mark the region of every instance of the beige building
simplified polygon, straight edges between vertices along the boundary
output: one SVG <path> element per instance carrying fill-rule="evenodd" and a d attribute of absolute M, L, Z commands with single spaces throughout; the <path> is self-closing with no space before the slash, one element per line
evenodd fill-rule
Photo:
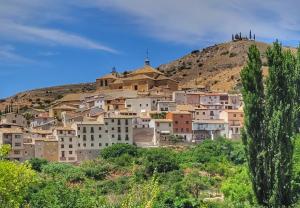
<path fill-rule="evenodd" d="M 161 72 L 151 67 L 149 62 L 147 60 L 143 67 L 132 72 L 122 76 L 115 72 L 101 77 L 96 80 L 96 85 L 97 89 L 101 90 L 108 89 L 124 89 L 137 91 L 142 92 L 146 92 L 156 87 L 159 87 L 173 90 L 177 90 L 179 84 L 174 80 L 167 77 Z"/>
<path fill-rule="evenodd" d="M 24 161 L 24 144 L 23 146 L 24 141 L 23 136 L 23 132 L 21 128 L 0 128 L 0 146 L 5 144 L 9 144 L 11 147 L 11 151 L 9 155 L 8 156 L 9 159 L 13 160 Z"/>
<path fill-rule="evenodd" d="M 87 121 L 74 123 L 72 127 L 76 130 L 76 134 L 78 138 L 77 151 L 77 155 L 78 161 L 81 161 L 91 159 L 95 159 L 99 154 L 102 149 L 108 146 L 118 143 L 122 143 L 133 144 L 133 116 L 115 116 L 105 118 L 99 121 Z"/>
<path fill-rule="evenodd" d="M 228 123 L 229 135 L 228 137 L 231 139 L 237 139 L 241 138 L 241 129 L 243 128 L 244 116 L 243 110 L 225 110 L 220 113 L 220 119 L 222 119 L 226 122 Z"/>
<path fill-rule="evenodd" d="M 77 162 L 77 156 L 76 152 L 78 143 L 78 139 L 76 135 L 76 131 L 70 127 L 58 127 L 54 130 L 53 134 L 58 142 L 58 157 L 60 162 L 71 162 L 69 163 Z"/>
<path fill-rule="evenodd" d="M 26 127 L 27 126 L 27 122 L 24 116 L 20 114 L 14 113 L 8 113 L 6 114 L 1 116 L 1 123 L 15 124 L 22 127 Z"/>
<path fill-rule="evenodd" d="M 154 132 L 153 137 L 153 144 L 155 145 L 159 145 L 160 141 L 167 141 L 172 134 L 173 134 L 173 121 L 169 119 L 152 119 L 149 124 L 149 127 L 153 129 Z"/>

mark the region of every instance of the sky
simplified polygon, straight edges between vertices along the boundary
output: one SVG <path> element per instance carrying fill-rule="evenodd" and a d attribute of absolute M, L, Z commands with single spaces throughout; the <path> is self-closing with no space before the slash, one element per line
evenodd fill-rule
<path fill-rule="evenodd" d="M 4 98 L 21 91 L 43 87 L 75 83 L 92 82 L 98 77 L 110 72 L 114 66 L 118 71 L 131 70 L 143 66 L 147 49 L 152 66 L 156 67 L 161 64 L 170 62 L 194 50 L 218 43 L 231 40 L 231 34 L 241 32 L 246 35 L 250 29 L 256 34 L 256 39 L 260 41 L 271 42 L 278 38 L 284 45 L 297 46 L 300 40 L 300 15 L 298 10 L 300 2 L 295 0 L 250 0 L 144 0 L 0 0 L 0 98 Z"/>

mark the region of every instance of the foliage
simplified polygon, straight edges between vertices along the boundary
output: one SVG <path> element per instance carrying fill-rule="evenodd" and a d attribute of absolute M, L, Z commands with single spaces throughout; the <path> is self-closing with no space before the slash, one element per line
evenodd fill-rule
<path fill-rule="evenodd" d="M 48 164 L 48 161 L 44 159 L 37 158 L 33 158 L 28 161 L 30 164 L 33 170 L 40 172 L 41 172 L 42 168 L 42 166 Z"/>
<path fill-rule="evenodd" d="M 106 148 L 102 150 L 101 151 L 101 156 L 106 159 L 110 158 L 114 158 L 119 157 L 122 155 L 127 154 L 132 156 L 136 156 L 137 154 L 137 148 L 135 146 L 127 144 L 123 144 L 119 143 L 121 144 L 115 144 Z"/>
<path fill-rule="evenodd" d="M 153 174 L 155 170 L 159 173 L 162 173 L 170 171 L 179 169 L 179 166 L 176 160 L 176 158 L 174 152 L 168 149 L 164 148 L 156 149 L 157 148 L 153 149 L 149 149 L 145 154 L 145 170 L 146 174 L 151 175 Z"/>
<path fill-rule="evenodd" d="M 0 160 L 2 160 L 6 158 L 11 150 L 11 146 L 8 144 L 4 144 L 6 145 L 1 145 L 0 148 Z"/>
<path fill-rule="evenodd" d="M 4 207 L 11 208 L 19 208 L 23 203 L 24 205 L 24 200 L 28 193 L 29 187 L 36 182 L 36 176 L 34 171 L 29 168 L 26 164 L 20 164 L 16 162 L 4 161 L 0 161 L 0 206 L 4 208 Z"/>

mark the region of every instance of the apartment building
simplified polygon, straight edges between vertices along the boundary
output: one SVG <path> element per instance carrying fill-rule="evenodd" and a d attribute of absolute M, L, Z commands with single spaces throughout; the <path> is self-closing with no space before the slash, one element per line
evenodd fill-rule
<path fill-rule="evenodd" d="M 10 128 L 0 128 L 0 145 L 9 144 L 11 147 L 11 151 L 8 156 L 9 159 L 13 160 L 24 161 L 24 147 L 23 142 L 24 144 L 23 132 L 21 128 L 17 128 L 14 127 Z"/>
<path fill-rule="evenodd" d="M 215 119 L 219 119 L 220 112 L 223 110 L 219 109 L 210 108 L 212 109 L 210 109 L 206 107 L 202 106 L 198 107 L 195 107 L 194 118 L 194 120 L 202 120 Z"/>
<path fill-rule="evenodd" d="M 65 160 L 60 160 L 59 155 L 62 155 L 61 153 L 59 154 L 59 151 L 65 151 L 63 150 L 59 150 L 59 141 L 57 140 L 46 138 L 39 138 L 34 141 L 34 157 L 42 159 L 45 159 L 49 161 L 54 162 L 60 161 L 65 162 Z M 72 159 L 71 161 L 73 162 Z M 60 143 L 62 143 L 61 141 Z"/>
<path fill-rule="evenodd" d="M 169 119 L 152 119 L 149 124 L 149 127 L 153 129 L 154 132 L 153 137 L 153 144 L 155 145 L 159 145 L 160 141 L 167 141 L 173 133 L 173 121 Z"/>
<path fill-rule="evenodd" d="M 78 139 L 76 135 L 76 131 L 73 128 L 69 127 L 56 127 L 53 132 L 54 137 L 55 137 L 58 142 L 58 158 L 60 162 L 68 162 L 73 163 L 77 162 L 77 156 L 76 152 L 78 143 Z"/>
<path fill-rule="evenodd" d="M 208 120 L 194 120 L 192 124 L 193 136 L 193 140 L 196 141 L 200 141 L 204 139 L 212 139 L 212 140 L 217 137 L 220 136 L 228 137 L 228 123 L 224 122 L 225 121 L 220 119 L 218 120 L 214 120 L 210 119 Z"/>
<path fill-rule="evenodd" d="M 192 115 L 190 112 L 178 111 L 173 111 L 175 112 L 171 112 L 167 113 L 166 118 L 172 120 L 173 129 L 173 133 L 174 135 L 183 137 L 185 141 L 187 141 L 191 142 L 192 140 Z"/>
<path fill-rule="evenodd" d="M 228 138 L 233 139 L 237 139 L 241 138 L 241 129 L 243 128 L 244 116 L 243 110 L 238 110 L 238 109 L 236 110 L 225 110 L 220 113 L 220 119 L 222 119 L 226 122 L 228 123 L 229 133 Z"/>
<path fill-rule="evenodd" d="M 81 161 L 91 159 L 95 159 L 103 148 L 110 146 L 117 143 L 122 143 L 133 144 L 133 117 L 129 116 L 115 116 L 113 117 L 107 117 L 102 120 L 96 121 L 86 121 L 74 123 L 74 125 L 72 125 L 73 129 L 76 129 L 76 134 L 78 138 L 77 150 L 76 151 L 78 161 Z"/>
<path fill-rule="evenodd" d="M 165 112 L 176 111 L 176 102 L 174 101 L 158 101 L 157 104 L 157 111 L 160 112 Z"/>

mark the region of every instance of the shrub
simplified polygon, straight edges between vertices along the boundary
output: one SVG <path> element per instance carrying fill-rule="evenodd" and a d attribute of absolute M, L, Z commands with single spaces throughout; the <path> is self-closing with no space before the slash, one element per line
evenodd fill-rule
<path fill-rule="evenodd" d="M 33 158 L 28 161 L 31 165 L 32 169 L 36 170 L 36 171 L 40 172 L 42 171 L 42 167 L 43 165 L 47 165 L 48 163 L 48 161 L 44 159 L 37 158 Z"/>
<path fill-rule="evenodd" d="M 120 157 L 122 155 L 127 154 L 131 156 L 136 156 L 137 154 L 137 147 L 133 146 L 134 145 L 124 144 L 115 144 L 113 145 L 108 147 L 102 150 L 100 154 L 104 159 Z"/>
<path fill-rule="evenodd" d="M 145 164 L 146 174 L 152 175 L 155 170 L 157 170 L 158 173 L 163 173 L 179 169 L 178 163 L 177 163 L 175 155 L 173 151 L 163 148 L 154 148 L 156 149 L 151 149 L 145 153 Z"/>

